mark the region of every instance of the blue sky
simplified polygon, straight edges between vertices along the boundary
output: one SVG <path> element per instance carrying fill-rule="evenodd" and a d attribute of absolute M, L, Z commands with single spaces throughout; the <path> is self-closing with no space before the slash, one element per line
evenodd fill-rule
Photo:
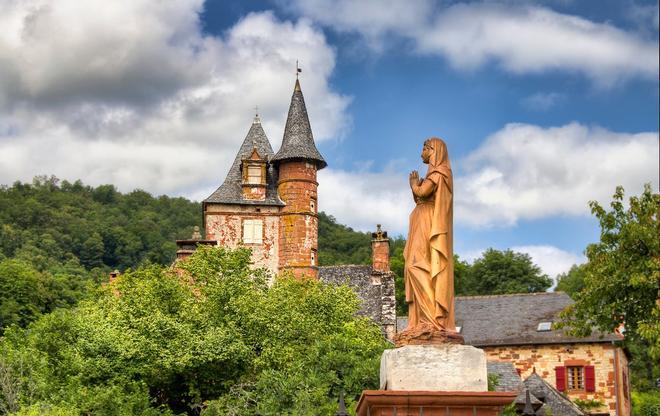
<path fill-rule="evenodd" d="M 418 157 L 424 138 L 437 135 L 447 141 L 455 178 L 455 251 L 465 258 L 475 258 L 485 247 L 512 248 L 529 253 L 551 276 L 580 261 L 586 245 L 598 239 L 599 230 L 586 205 L 590 199 L 607 203 L 617 184 L 637 194 L 648 181 L 658 190 L 658 5 L 656 1 L 476 1 L 472 2 L 368 0 L 179 1 L 49 2 L 37 0 L 0 3 L 0 97 L 0 184 L 47 173 L 92 184 L 113 183 L 125 192 L 136 188 L 201 200 L 221 183 L 258 105 L 265 129 L 275 149 L 279 147 L 298 59 L 302 68 L 301 82 L 317 144 L 330 166 L 319 173 L 320 208 L 356 229 L 370 230 L 380 221 L 392 234 L 405 234 L 408 213 L 412 207 L 406 176 L 411 169 L 423 170 Z"/>

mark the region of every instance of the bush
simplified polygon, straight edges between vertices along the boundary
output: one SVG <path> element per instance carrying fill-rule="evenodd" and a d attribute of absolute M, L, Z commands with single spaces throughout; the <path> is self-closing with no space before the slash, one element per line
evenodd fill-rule
<path fill-rule="evenodd" d="M 660 391 L 656 390 L 649 392 L 632 392 L 633 416 L 655 416 L 660 415 Z"/>

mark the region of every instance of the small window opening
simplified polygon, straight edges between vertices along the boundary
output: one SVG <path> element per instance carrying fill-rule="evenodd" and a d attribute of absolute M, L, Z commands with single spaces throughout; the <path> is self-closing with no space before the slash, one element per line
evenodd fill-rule
<path fill-rule="evenodd" d="M 262 244 L 263 240 L 263 224 L 262 220 L 256 219 L 247 219 L 243 221 L 243 244 Z"/>
<path fill-rule="evenodd" d="M 316 250 L 312 250 L 311 253 L 311 265 L 314 266 L 316 265 Z"/>
<path fill-rule="evenodd" d="M 247 168 L 247 183 L 250 184 L 261 184 L 262 182 L 261 178 L 262 180 L 261 166 L 257 165 L 248 165 Z"/>
<path fill-rule="evenodd" d="M 314 200 L 311 200 L 310 203 L 310 209 L 312 212 L 316 212 L 316 205 Z"/>
<path fill-rule="evenodd" d="M 567 367 L 568 378 L 567 382 L 569 390 L 583 390 L 584 386 L 583 367 Z"/>
<path fill-rule="evenodd" d="M 552 327 L 552 322 L 540 322 L 537 327 L 537 331 L 539 332 L 543 332 L 550 331 Z"/>

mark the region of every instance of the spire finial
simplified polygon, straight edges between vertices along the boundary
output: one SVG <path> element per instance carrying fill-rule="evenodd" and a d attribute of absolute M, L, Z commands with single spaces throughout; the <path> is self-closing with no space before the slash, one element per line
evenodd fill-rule
<path fill-rule="evenodd" d="M 296 62 L 296 79 L 298 80 L 299 75 L 302 71 L 303 70 L 299 67 L 299 63 L 297 59 Z"/>
<path fill-rule="evenodd" d="M 254 108 L 255 112 L 255 115 L 253 120 L 253 124 L 259 124 L 260 122 L 259 114 L 258 110 L 258 106 L 257 104 Z"/>

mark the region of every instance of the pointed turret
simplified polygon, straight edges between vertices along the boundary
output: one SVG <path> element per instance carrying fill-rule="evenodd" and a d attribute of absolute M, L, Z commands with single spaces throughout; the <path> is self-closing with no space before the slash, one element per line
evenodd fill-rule
<path fill-rule="evenodd" d="M 287 118 L 281 147 L 272 160 L 273 162 L 278 163 L 287 160 L 300 160 L 314 163 L 318 169 L 325 168 L 327 164 L 319 152 L 315 145 L 304 99 L 298 78 L 297 78 L 295 85 Z"/>
<path fill-rule="evenodd" d="M 318 241 L 317 171 L 327 165 L 315 146 L 306 108 L 299 81 L 296 80 L 281 147 L 277 154 L 271 159 L 278 169 L 278 195 L 285 204 L 280 214 L 279 269 L 292 272 L 295 276 L 316 278 L 318 273 L 317 249 Z"/>
<path fill-rule="evenodd" d="M 274 154 L 270 143 L 263 129 L 258 114 L 255 118 L 239 150 L 223 184 L 203 202 L 208 203 L 239 204 L 283 205 L 277 194 L 276 183 L 276 173 L 271 164 L 265 164 Z M 254 159 L 255 153 L 263 160 L 265 169 L 262 184 L 265 188 L 264 199 L 254 200 L 243 191 L 247 180 L 247 172 L 244 168 L 244 161 Z"/>

